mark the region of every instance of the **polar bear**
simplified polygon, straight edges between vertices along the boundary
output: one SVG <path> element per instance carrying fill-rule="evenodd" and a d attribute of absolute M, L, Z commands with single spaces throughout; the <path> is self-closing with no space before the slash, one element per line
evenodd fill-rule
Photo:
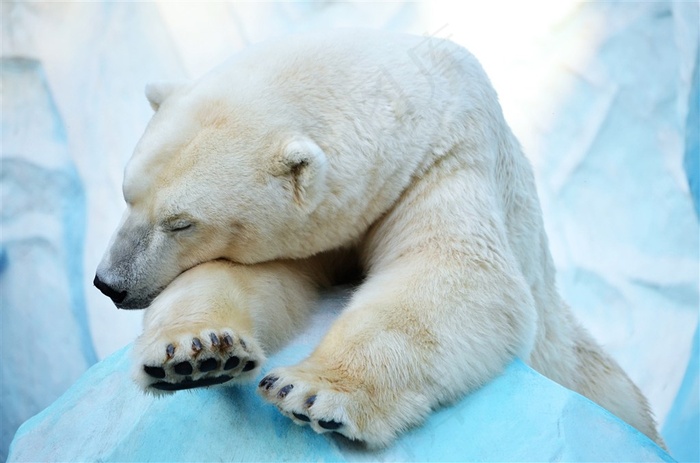
<path fill-rule="evenodd" d="M 272 370 L 258 383 L 259 393 L 293 421 L 321 433 L 334 431 L 373 447 L 387 446 L 400 432 L 421 422 L 431 410 L 460 398 L 497 376 L 516 355 L 547 377 L 595 401 L 663 446 L 645 399 L 621 369 L 578 324 L 556 290 L 554 272 L 531 168 L 503 117 L 494 89 L 476 59 L 460 46 L 442 39 L 366 31 L 338 31 L 302 35 L 251 47 L 194 83 L 152 83 L 145 92 L 155 112 L 126 169 L 122 190 L 128 209 L 97 271 L 94 284 L 122 309 L 145 309 L 144 331 L 134 344 L 135 380 L 146 391 L 157 393 L 256 379 L 267 356 L 281 347 L 303 327 L 321 288 L 353 279 L 361 280 L 349 303 L 312 354 L 297 365 Z"/>

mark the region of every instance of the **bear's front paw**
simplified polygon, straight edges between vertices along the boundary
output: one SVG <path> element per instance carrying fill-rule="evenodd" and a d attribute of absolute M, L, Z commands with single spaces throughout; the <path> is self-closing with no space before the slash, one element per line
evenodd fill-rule
<path fill-rule="evenodd" d="M 421 400 L 399 400 L 399 395 L 386 390 L 382 390 L 382 386 L 371 385 L 359 378 L 349 377 L 339 372 L 321 368 L 308 361 L 296 366 L 273 369 L 258 385 L 258 390 L 265 400 L 277 406 L 281 413 L 289 418 L 296 424 L 304 426 L 308 425 L 316 432 L 321 434 L 332 432 L 353 440 L 360 441 L 371 448 L 383 447 L 393 440 L 398 433 L 406 427 L 406 421 L 413 422 L 428 411 Z"/>
<path fill-rule="evenodd" d="M 180 390 L 212 386 L 232 382 L 238 382 L 253 379 L 266 358 L 255 340 L 241 335 L 230 329 L 203 329 L 196 332 L 181 333 L 177 334 L 164 332 L 152 337 L 145 333 L 136 341 L 133 354 L 135 359 L 133 374 L 134 379 L 145 391 L 156 394 L 161 394 Z"/>
<path fill-rule="evenodd" d="M 266 400 L 276 405 L 281 412 L 299 425 L 309 425 L 318 433 L 333 431 L 343 434 L 350 438 L 358 438 L 357 429 L 347 415 L 345 404 L 346 398 L 342 394 L 338 394 L 326 379 L 315 375 L 295 374 L 292 368 L 278 368 L 263 378 L 258 387 L 261 394 Z"/>

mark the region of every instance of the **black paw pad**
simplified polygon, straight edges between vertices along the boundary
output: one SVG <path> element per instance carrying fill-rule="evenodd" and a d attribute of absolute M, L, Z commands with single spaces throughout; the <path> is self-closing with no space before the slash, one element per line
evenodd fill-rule
<path fill-rule="evenodd" d="M 286 397 L 289 393 L 294 387 L 293 383 L 285 386 L 280 389 L 277 395 L 277 397 L 281 399 Z"/>
<path fill-rule="evenodd" d="M 329 430 L 334 430 L 339 429 L 342 425 L 342 423 L 333 420 L 327 421 L 323 420 L 319 420 L 318 424 L 321 428 Z"/>
<path fill-rule="evenodd" d="M 210 358 L 200 362 L 198 367 L 201 372 L 207 372 L 212 371 L 218 368 L 219 364 L 219 362 L 214 358 Z"/>
<path fill-rule="evenodd" d="M 190 389 L 200 387 L 205 387 L 225 383 L 233 378 L 230 376 L 219 376 L 221 377 L 204 378 L 197 380 L 186 379 L 185 381 L 178 383 L 157 382 L 151 385 L 152 388 L 168 391 L 174 391 Z"/>
<path fill-rule="evenodd" d="M 225 362 L 224 366 L 224 370 L 230 370 L 234 368 L 239 365 L 240 361 L 240 359 L 236 356 L 232 356 Z"/>
<path fill-rule="evenodd" d="M 165 371 L 163 368 L 159 367 L 148 366 L 144 366 L 144 369 L 145 373 L 152 377 L 160 379 L 165 378 Z"/>
<path fill-rule="evenodd" d="M 263 388 L 268 391 L 275 383 L 279 378 L 274 376 L 267 376 L 261 380 L 258 386 L 258 387 Z"/>
<path fill-rule="evenodd" d="M 177 374 L 184 375 L 189 375 L 193 372 L 193 368 L 191 364 L 186 361 L 184 361 L 179 363 L 174 366 L 174 370 Z"/>
<path fill-rule="evenodd" d="M 307 416 L 303 414 L 298 414 L 300 413 L 293 412 L 294 417 L 301 421 L 308 422 L 310 422 L 310 418 Z"/>
<path fill-rule="evenodd" d="M 248 361 L 243 368 L 242 371 L 245 372 L 252 370 L 256 367 L 256 363 L 253 361 Z"/>

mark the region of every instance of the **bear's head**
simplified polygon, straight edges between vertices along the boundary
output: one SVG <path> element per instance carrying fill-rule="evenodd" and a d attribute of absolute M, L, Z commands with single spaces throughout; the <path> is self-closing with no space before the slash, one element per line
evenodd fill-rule
<path fill-rule="evenodd" d="M 227 95 L 225 90 L 213 91 L 205 86 L 160 83 L 147 86 L 147 97 L 155 112 L 125 171 L 123 190 L 127 210 L 97 271 L 94 284 L 122 309 L 143 309 L 179 274 L 203 262 L 219 259 L 248 264 L 280 258 L 306 257 L 327 248 L 318 223 L 317 210 L 328 195 L 328 163 L 324 150 L 292 123 L 295 118 L 280 108 L 261 108 L 256 96 L 239 89 L 235 95 Z"/>

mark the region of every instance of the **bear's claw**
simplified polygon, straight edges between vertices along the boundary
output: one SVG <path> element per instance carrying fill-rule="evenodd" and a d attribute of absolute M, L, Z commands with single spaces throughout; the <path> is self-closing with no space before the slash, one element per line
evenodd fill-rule
<path fill-rule="evenodd" d="M 272 387 L 279 378 L 271 375 L 268 375 L 260 381 L 259 386 L 259 388 L 264 388 L 262 389 L 268 390 Z"/>
<path fill-rule="evenodd" d="M 294 387 L 294 385 L 292 384 L 288 384 L 280 389 L 277 394 L 277 399 L 281 399 L 285 398 Z"/>
<path fill-rule="evenodd" d="M 192 341 L 192 350 L 196 353 L 200 352 L 201 351 L 203 347 L 199 338 L 195 337 Z"/>

